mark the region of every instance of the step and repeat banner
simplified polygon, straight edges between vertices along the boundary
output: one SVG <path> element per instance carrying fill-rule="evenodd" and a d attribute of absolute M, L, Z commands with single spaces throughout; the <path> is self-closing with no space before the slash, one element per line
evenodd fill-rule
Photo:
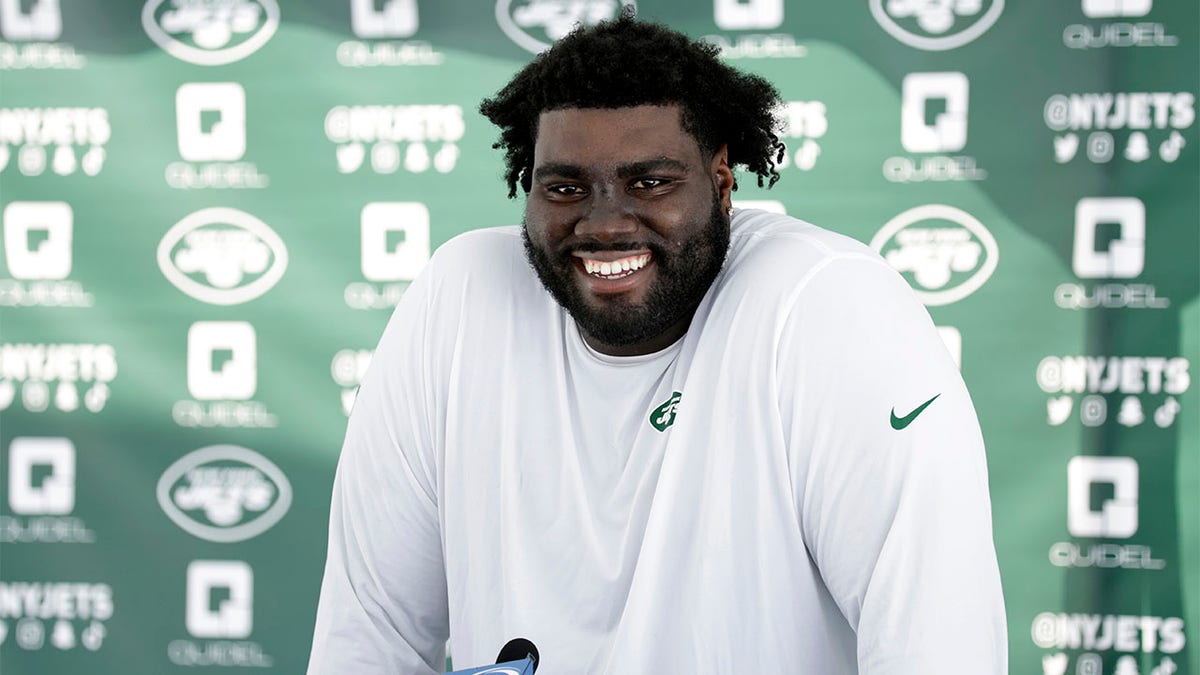
<path fill-rule="evenodd" d="M 195 669 L 298 673 L 306 663 L 325 549 L 328 501 L 347 412 L 390 311 L 437 246 L 465 230 L 520 222 L 521 200 L 507 200 L 495 131 L 475 110 L 523 64 L 577 24 L 612 17 L 624 3 L 614 0 L 0 0 L 0 670 L 4 673 L 175 673 Z M 1194 0 L 855 0 L 640 0 L 639 12 L 717 45 L 731 64 L 776 82 L 784 98 L 782 181 L 768 192 L 743 179 L 739 202 L 782 211 L 867 242 L 903 274 L 930 310 L 971 389 L 987 441 L 997 546 L 1007 601 L 1012 672 L 1031 675 L 1200 675 L 1200 412 L 1193 380 L 1200 353 L 1200 137 L 1197 133 L 1200 5 Z"/>

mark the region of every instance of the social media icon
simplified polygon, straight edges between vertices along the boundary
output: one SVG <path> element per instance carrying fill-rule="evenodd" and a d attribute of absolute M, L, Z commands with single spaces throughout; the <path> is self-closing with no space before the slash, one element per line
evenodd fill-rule
<path fill-rule="evenodd" d="M 1071 535 L 1077 537 L 1101 537 L 1126 538 L 1135 534 L 1138 528 L 1138 466 L 1136 460 L 1126 457 L 1106 457 L 1082 456 L 1072 458 L 1068 464 L 1068 529 Z M 1093 498 L 1093 489 L 1095 485 L 1108 486 L 1111 492 L 1099 491 L 1101 498 L 1098 505 Z"/>
<path fill-rule="evenodd" d="M 178 148 L 182 159 L 196 162 L 219 161 L 235 161 L 242 158 L 246 149 L 246 106 L 244 89 L 239 83 L 188 83 L 181 86 L 176 92 L 176 105 Z"/>
<path fill-rule="evenodd" d="M 242 561 L 195 560 L 189 564 L 187 570 L 186 605 L 186 627 L 190 635 L 197 638 L 218 638 L 241 639 L 251 635 L 253 624 L 253 572 L 249 565 Z"/>
<path fill-rule="evenodd" d="M 255 394 L 257 383 L 257 363 L 256 335 L 252 325 L 246 322 L 194 322 L 188 331 L 187 364 L 187 380 L 189 392 L 196 400 L 247 400 Z"/>
<path fill-rule="evenodd" d="M 0 34 L 5 40 L 16 41 L 54 41 L 60 38 L 62 31 L 62 18 L 59 0 L 0 0 Z M 27 12 L 22 10 L 23 4 L 29 8 Z"/>
<path fill-rule="evenodd" d="M 920 153 L 945 152 L 956 152 L 962 150 L 967 140 L 969 96 L 969 79 L 961 72 L 939 72 L 935 73 L 912 73 L 906 76 L 902 82 L 901 139 L 903 147 L 909 152 Z"/>
<path fill-rule="evenodd" d="M 12 440 L 9 450 L 8 484 L 9 504 L 14 513 L 25 515 L 62 515 L 70 513 L 74 509 L 75 497 L 76 452 L 73 443 L 65 438 L 16 437 Z"/>
<path fill-rule="evenodd" d="M 1144 16 L 1149 13 L 1152 7 L 1153 0 L 1082 0 L 1082 12 L 1089 18 L 1136 17 Z"/>
<path fill-rule="evenodd" d="M 1134 198 L 1105 197 L 1101 198 L 1083 198 L 1077 204 L 1075 214 L 1075 231 L 1073 253 L 1073 270 L 1077 277 L 1084 278 L 1133 278 L 1141 274 L 1144 266 L 1146 225 L 1145 206 L 1141 200 Z M 1096 233 L 1105 224 L 1115 225 L 1119 234 L 1102 248 Z"/>
<path fill-rule="evenodd" d="M 376 10 L 377 0 L 351 0 L 351 27 L 356 36 L 363 39 L 404 38 L 412 36 L 417 31 L 419 23 L 417 0 L 385 0 L 380 8 Z"/>
<path fill-rule="evenodd" d="M 17 279 L 30 280 L 62 280 L 70 274 L 72 266 L 73 210 L 66 202 L 12 202 L 5 207 L 2 218 L 3 222 L 5 258 L 9 273 Z"/>
<path fill-rule="evenodd" d="M 364 277 L 370 281 L 383 282 L 415 279 L 430 258 L 430 215 L 426 206 L 418 202 L 373 202 L 364 206 L 361 213 L 361 266 Z"/>
<path fill-rule="evenodd" d="M 713 8 L 715 24 L 722 30 L 766 30 L 777 29 L 782 25 L 784 16 L 784 0 L 714 0 Z"/>

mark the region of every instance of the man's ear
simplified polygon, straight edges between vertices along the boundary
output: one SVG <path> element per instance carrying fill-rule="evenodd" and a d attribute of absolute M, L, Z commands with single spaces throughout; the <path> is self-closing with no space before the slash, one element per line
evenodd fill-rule
<path fill-rule="evenodd" d="M 710 171 L 721 208 L 724 212 L 728 212 L 732 207 L 732 194 L 734 183 L 734 176 L 728 161 L 728 148 L 726 144 L 722 144 L 713 154 L 710 166 Z"/>

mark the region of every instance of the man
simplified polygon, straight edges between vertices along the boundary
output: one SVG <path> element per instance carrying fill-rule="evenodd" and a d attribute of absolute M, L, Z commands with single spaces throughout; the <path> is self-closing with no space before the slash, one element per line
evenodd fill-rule
<path fill-rule="evenodd" d="M 967 392 L 928 316 L 899 276 L 863 245 L 792 218 L 730 207 L 736 165 L 771 183 L 780 146 L 772 131 L 778 95 L 767 82 L 726 68 L 711 49 L 670 30 L 626 17 L 572 33 L 528 66 L 480 110 L 501 128 L 510 194 L 526 192 L 525 227 L 474 231 L 445 244 L 404 297 L 382 338 L 350 419 L 334 488 L 328 553 L 309 673 L 439 673 L 447 638 L 457 667 L 489 663 L 508 639 L 524 635 L 540 647 L 544 673 L 725 673 L 1006 674 L 1005 618 L 993 545 L 982 439 Z"/>

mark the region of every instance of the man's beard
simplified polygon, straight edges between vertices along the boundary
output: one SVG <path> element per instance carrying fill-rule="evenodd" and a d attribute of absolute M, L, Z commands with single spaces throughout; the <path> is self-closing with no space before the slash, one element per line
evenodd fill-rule
<path fill-rule="evenodd" d="M 604 345 L 622 347 L 643 343 L 663 333 L 694 311 L 722 268 L 730 240 L 729 221 L 714 194 L 713 205 L 706 228 L 681 243 L 677 252 L 670 252 L 657 242 L 645 241 L 618 242 L 611 245 L 585 244 L 570 247 L 552 254 L 534 245 L 523 226 L 522 235 L 528 260 L 542 283 L 559 304 L 567 310 L 584 334 Z M 640 306 L 616 295 L 603 298 L 598 305 L 586 302 L 572 252 L 620 251 L 650 249 L 657 273 Z"/>

